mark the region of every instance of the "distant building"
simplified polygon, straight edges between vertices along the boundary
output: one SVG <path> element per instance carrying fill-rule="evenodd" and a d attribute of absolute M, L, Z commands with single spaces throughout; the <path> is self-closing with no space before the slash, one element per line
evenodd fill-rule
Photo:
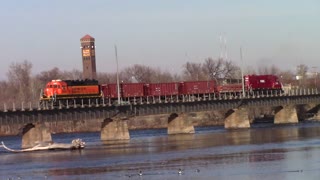
<path fill-rule="evenodd" d="M 83 79 L 96 79 L 97 75 L 96 74 L 96 67 L 95 48 L 95 39 L 91 36 L 87 34 L 88 35 L 86 35 L 80 39 L 81 45 L 81 50 L 83 66 Z"/>

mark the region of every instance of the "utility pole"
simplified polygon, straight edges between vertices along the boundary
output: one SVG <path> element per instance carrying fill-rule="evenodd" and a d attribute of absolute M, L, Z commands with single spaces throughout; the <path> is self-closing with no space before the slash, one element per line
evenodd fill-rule
<path fill-rule="evenodd" d="M 317 89 L 317 66 L 313 66 L 312 68 L 314 72 L 314 81 L 315 89 Z"/>
<path fill-rule="evenodd" d="M 117 47 L 115 44 L 115 56 L 117 68 L 117 74 L 116 72 L 117 76 L 117 89 L 118 103 L 119 107 L 121 105 L 120 102 L 121 104 L 120 99 L 120 91 L 119 76 L 118 61 L 117 51 Z"/>
<path fill-rule="evenodd" d="M 244 98 L 246 96 L 245 91 L 244 83 L 243 68 L 243 64 L 242 51 L 242 47 L 240 47 L 240 53 L 241 67 L 241 78 L 242 82 L 241 80 L 242 84 L 242 94 Z"/>
<path fill-rule="evenodd" d="M 220 53 L 220 57 L 218 58 L 223 59 L 223 54 L 224 56 L 223 50 L 222 37 L 222 36 L 220 33 L 219 39 Z"/>

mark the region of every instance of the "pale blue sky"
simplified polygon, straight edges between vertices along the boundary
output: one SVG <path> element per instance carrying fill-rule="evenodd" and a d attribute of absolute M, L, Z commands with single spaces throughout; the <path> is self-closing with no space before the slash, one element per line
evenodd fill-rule
<path fill-rule="evenodd" d="M 311 67 L 317 65 L 320 72 L 320 0 L 270 0 L 266 1 L 248 0 L 204 0 L 200 1 L 182 0 L 137 0 L 133 1 L 125 0 L 103 0 L 99 1 L 77 0 L 57 0 L 53 1 L 35 0 L 22 1 L 13 0 L 1 2 L 0 10 L 1 24 L 0 32 L 2 36 L 0 45 L 1 53 L 0 79 L 5 79 L 9 65 L 13 62 L 21 62 L 26 59 L 33 64 L 33 74 L 56 67 L 63 70 L 82 69 L 80 46 L 80 38 L 86 34 L 92 35 L 96 40 L 97 72 L 115 72 L 116 66 L 114 54 L 114 44 L 117 44 L 120 69 L 135 64 L 142 64 L 179 72 L 186 61 L 201 62 L 207 57 L 219 57 L 220 53 L 219 35 L 223 34 L 227 40 L 228 57 L 240 65 L 239 54 L 240 45 L 243 47 L 244 64 L 256 67 L 268 64 L 278 65 L 282 69 L 288 69 L 293 70 L 298 64 L 303 63 Z"/>

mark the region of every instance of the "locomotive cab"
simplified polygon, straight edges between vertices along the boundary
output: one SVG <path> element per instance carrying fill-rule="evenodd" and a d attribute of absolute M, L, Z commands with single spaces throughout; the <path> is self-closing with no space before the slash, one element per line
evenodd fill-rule
<path fill-rule="evenodd" d="M 53 80 L 50 82 L 48 82 L 44 90 L 43 94 L 41 98 L 42 100 L 47 99 L 52 99 L 54 100 L 57 94 L 58 95 L 59 95 L 65 92 L 66 90 L 66 85 L 67 87 L 66 83 L 60 80 Z"/>

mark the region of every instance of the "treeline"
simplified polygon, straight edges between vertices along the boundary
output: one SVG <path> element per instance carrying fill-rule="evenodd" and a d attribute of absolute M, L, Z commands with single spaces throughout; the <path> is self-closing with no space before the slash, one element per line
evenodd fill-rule
<path fill-rule="evenodd" d="M 233 62 L 222 59 L 207 58 L 201 63 L 187 62 L 181 67 L 176 68 L 177 72 L 169 72 L 169 71 L 138 64 L 120 70 L 119 75 L 119 80 L 122 82 L 130 82 L 134 83 L 138 82 L 151 83 L 159 83 L 177 81 L 209 80 L 213 80 L 229 82 L 232 80 L 241 80 L 241 68 Z M 82 71 L 78 70 L 67 71 L 63 71 L 56 67 L 46 71 L 43 71 L 36 75 L 32 75 L 32 65 L 33 64 L 26 60 L 18 63 L 12 63 L 9 68 L 7 74 L 7 80 L 0 81 L 0 109 L 3 109 L 5 103 L 8 109 L 14 104 L 19 108 L 23 102 L 25 107 L 28 107 L 31 101 L 33 107 L 36 107 L 40 97 L 41 90 L 45 87 L 46 83 L 54 79 L 73 80 L 82 79 Z M 318 73 L 314 72 L 309 72 L 309 68 L 305 65 L 298 65 L 296 72 L 288 71 L 281 71 L 277 66 L 261 67 L 255 70 L 255 69 L 249 67 L 245 68 L 243 74 L 273 74 L 279 76 L 282 83 L 289 84 L 294 87 L 298 86 L 306 88 L 315 88 L 317 85 Z M 109 83 L 116 83 L 116 72 L 112 73 L 99 72 L 97 75 L 97 79 L 100 84 Z M 181 73 L 177 71 L 182 70 Z"/>

